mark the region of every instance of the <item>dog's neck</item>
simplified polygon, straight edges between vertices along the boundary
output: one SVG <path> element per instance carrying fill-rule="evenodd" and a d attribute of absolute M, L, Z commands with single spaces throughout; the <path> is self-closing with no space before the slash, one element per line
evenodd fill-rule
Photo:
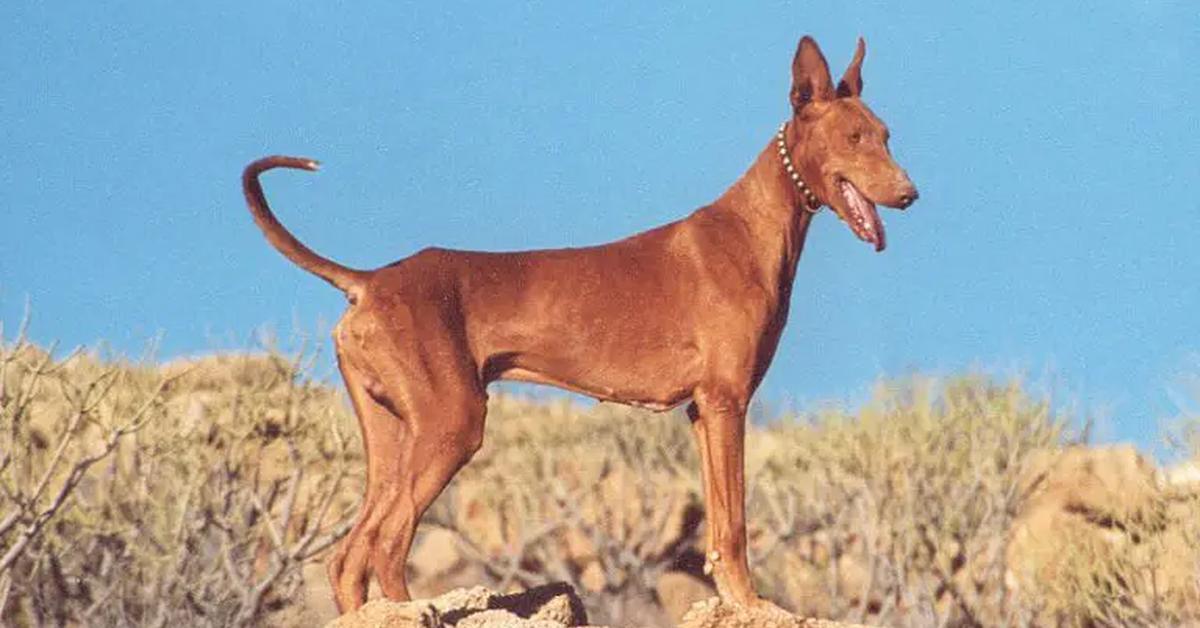
<path fill-rule="evenodd" d="M 732 245 L 741 246 L 765 281 L 773 284 L 781 281 L 780 287 L 790 292 L 791 284 L 813 214 L 805 209 L 808 201 L 786 170 L 774 137 L 746 173 L 708 208 L 712 211 L 735 217 L 747 228 L 744 235 L 748 242 L 736 242 L 742 238 L 734 237 Z M 794 134 L 788 133 L 787 144 L 795 155 Z"/>

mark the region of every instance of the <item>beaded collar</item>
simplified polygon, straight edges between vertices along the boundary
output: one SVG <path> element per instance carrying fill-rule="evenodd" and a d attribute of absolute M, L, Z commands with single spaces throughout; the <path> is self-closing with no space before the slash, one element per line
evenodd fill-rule
<path fill-rule="evenodd" d="M 822 208 L 822 204 L 813 192 L 805 184 L 791 161 L 784 138 L 784 134 L 786 126 L 786 122 L 780 126 L 775 137 L 778 151 L 786 171 L 789 176 L 803 196 L 805 200 L 803 208 L 811 214 L 819 213 Z"/>

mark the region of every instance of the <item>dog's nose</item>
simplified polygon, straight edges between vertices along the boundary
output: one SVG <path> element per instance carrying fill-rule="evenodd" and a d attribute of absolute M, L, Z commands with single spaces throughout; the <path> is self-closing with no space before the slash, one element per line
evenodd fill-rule
<path fill-rule="evenodd" d="M 919 193 L 915 187 L 911 187 L 908 191 L 902 193 L 898 200 L 899 201 L 898 205 L 901 209 L 905 209 L 912 205 L 919 197 Z"/>

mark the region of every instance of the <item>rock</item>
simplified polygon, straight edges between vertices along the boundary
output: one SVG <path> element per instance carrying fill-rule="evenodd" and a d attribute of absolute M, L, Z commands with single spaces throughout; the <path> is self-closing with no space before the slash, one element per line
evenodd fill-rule
<path fill-rule="evenodd" d="M 1166 482 L 1168 486 L 1176 489 L 1191 490 L 1195 490 L 1200 487 L 1200 460 L 1191 460 L 1166 469 L 1164 473 Z"/>
<path fill-rule="evenodd" d="M 534 619 L 523 619 L 510 612 L 496 609 L 486 611 L 468 616 L 458 623 L 454 624 L 455 628 L 562 628 L 564 624 L 548 620 Z"/>
<path fill-rule="evenodd" d="M 1044 452 L 1039 460 L 1034 460 L 1026 477 L 1024 491 L 1028 496 L 1023 509 L 1026 513 L 1036 510 L 1055 510 L 1072 512 L 1096 522 L 1145 517 L 1162 494 L 1157 469 L 1148 462 L 1130 444 L 1100 447 L 1072 447 L 1056 452 Z"/>
<path fill-rule="evenodd" d="M 586 622 L 586 613 L 579 598 L 569 588 L 564 593 L 557 595 L 546 602 L 529 618 L 533 620 L 553 622 L 569 626 Z"/>
<path fill-rule="evenodd" d="M 716 592 L 709 584 L 687 573 L 679 571 L 669 571 L 659 577 L 655 587 L 658 600 L 663 610 L 672 622 L 679 622 L 693 605 L 714 596 Z"/>
<path fill-rule="evenodd" d="M 787 613 L 781 609 L 759 610 L 725 603 L 714 597 L 696 604 L 686 613 L 678 628 L 866 628 L 857 624 L 845 624 L 836 622 L 798 617 Z"/>
<path fill-rule="evenodd" d="M 1033 466 L 1026 492 L 1028 496 L 1009 534 L 1005 585 L 1011 594 L 1037 595 L 1041 609 L 1034 624 L 1082 623 L 1094 614 L 1094 603 L 1119 604 L 1130 609 L 1196 608 L 1200 603 L 1195 582 L 1197 551 L 1193 541 L 1187 541 L 1189 521 L 1195 521 L 1196 505 L 1182 487 L 1165 482 L 1159 471 L 1128 445 L 1090 448 L 1077 447 L 1046 454 L 1040 465 Z"/>
<path fill-rule="evenodd" d="M 435 598 L 401 603 L 384 600 L 375 600 L 327 625 L 326 628 L 566 628 L 586 625 L 586 617 L 581 600 L 566 583 L 556 583 L 509 595 L 496 594 L 482 587 L 455 590 Z M 856 625 L 796 617 L 781 610 L 753 610 L 723 603 L 716 596 L 693 604 L 681 621 L 680 628 L 855 628 Z"/>
<path fill-rule="evenodd" d="M 436 609 L 427 601 L 400 603 L 383 600 L 375 600 L 369 602 L 355 612 L 347 614 L 328 624 L 325 628 L 441 628 L 445 625 Z"/>
<path fill-rule="evenodd" d="M 456 621 L 457 619 L 494 608 L 490 601 L 496 595 L 481 585 L 467 589 L 458 589 L 447 592 L 428 601 L 440 614 L 445 615 L 447 621 Z M 537 589 L 529 591 L 531 593 Z"/>
<path fill-rule="evenodd" d="M 1063 550 L 1067 546 L 1106 546 L 1116 549 L 1135 541 L 1132 530 L 1149 532 L 1158 527 L 1162 494 L 1155 469 L 1131 446 L 1110 446 L 1096 448 L 1074 447 L 1042 454 L 1031 466 L 1023 491 L 1027 496 L 1011 529 L 1008 549 L 1006 581 L 1011 589 L 1039 589 L 1047 582 L 1059 580 L 1065 575 L 1058 570 L 1072 568 L 1064 559 L 1071 557 Z"/>
<path fill-rule="evenodd" d="M 403 602 L 376 600 L 369 602 L 356 612 L 345 615 L 327 625 L 326 628 L 563 628 L 586 625 L 586 614 L 581 601 L 572 589 L 564 583 L 555 583 L 508 595 L 496 594 L 483 587 L 455 590 L 432 599 Z"/>

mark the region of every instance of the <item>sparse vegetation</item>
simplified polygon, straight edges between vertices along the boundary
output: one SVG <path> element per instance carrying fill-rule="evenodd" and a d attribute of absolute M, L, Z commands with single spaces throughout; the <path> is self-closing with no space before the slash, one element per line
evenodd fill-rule
<path fill-rule="evenodd" d="M 352 446 L 343 435 L 346 416 L 334 391 L 301 379 L 302 364 L 274 355 L 214 357 L 191 364 L 160 367 L 106 360 L 81 351 L 59 359 L 19 338 L 0 347 L 0 601 L 0 623 L 7 625 L 249 625 L 290 601 L 300 583 L 299 568 L 329 546 L 343 531 L 349 506 L 342 485 L 353 468 L 346 453 Z"/>
<path fill-rule="evenodd" d="M 895 626 L 1092 625 L 1184 625 L 1200 621 L 1200 492 L 1195 485 L 1170 485 L 1132 452 L 1075 447 L 1070 421 L 1020 383 L 970 376 L 881 383 L 870 402 L 854 412 L 830 409 L 805 417 L 784 417 L 750 432 L 748 447 L 751 554 L 761 591 L 801 614 Z M 217 356 L 166 365 L 131 363 L 80 351 L 60 358 L 19 338 L 0 341 L 0 623 L 7 625 L 247 625 L 264 623 L 297 600 L 303 566 L 319 559 L 351 523 L 362 486 L 362 458 L 354 419 L 338 387 L 310 378 L 311 353 L 288 357 L 276 352 Z M 500 590 L 564 579 L 581 591 L 594 621 L 620 625 L 670 625 L 660 608 L 663 574 L 686 574 L 702 587 L 702 509 L 695 451 L 687 421 L 679 414 L 657 415 L 606 405 L 584 407 L 565 400 L 532 401 L 501 394 L 493 398 L 485 447 L 429 512 L 422 533 L 449 541 L 444 560 L 413 564 L 417 587 L 432 592 L 457 577 Z"/>

